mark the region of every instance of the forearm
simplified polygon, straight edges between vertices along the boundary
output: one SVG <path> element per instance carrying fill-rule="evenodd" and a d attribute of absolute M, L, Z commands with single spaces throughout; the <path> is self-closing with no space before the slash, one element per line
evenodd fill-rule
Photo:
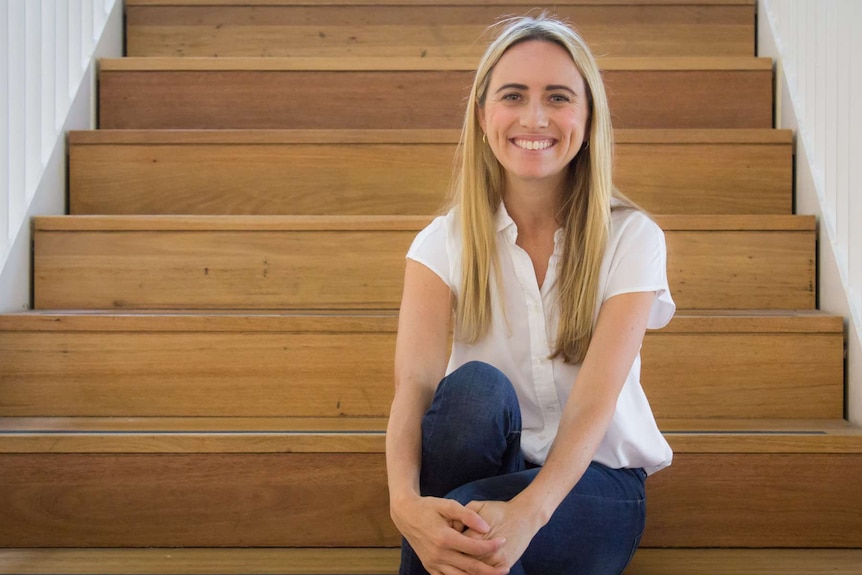
<path fill-rule="evenodd" d="M 590 464 L 604 436 L 613 413 L 613 405 L 608 406 L 595 404 L 586 406 L 568 406 L 561 421 L 555 441 L 541 470 L 531 484 L 520 494 L 516 497 L 516 503 L 523 506 L 526 512 L 534 516 L 534 520 L 541 526 L 548 522 L 554 511 L 575 486 Z"/>
<path fill-rule="evenodd" d="M 554 511 L 586 471 L 607 431 L 614 414 L 618 398 L 642 342 L 649 314 L 655 294 L 651 292 L 638 292 L 612 297 L 602 307 L 591 343 L 565 406 L 556 438 L 542 470 L 528 488 L 522 494 L 526 511 L 536 514 L 540 521 L 547 522 Z"/>
<path fill-rule="evenodd" d="M 408 396 L 410 392 L 401 388 L 396 394 L 391 408 L 386 437 L 386 454 L 388 483 L 391 503 L 393 506 L 404 499 L 420 495 L 419 478 L 421 455 L 421 421 L 424 411 L 422 407 L 423 402 Z"/>

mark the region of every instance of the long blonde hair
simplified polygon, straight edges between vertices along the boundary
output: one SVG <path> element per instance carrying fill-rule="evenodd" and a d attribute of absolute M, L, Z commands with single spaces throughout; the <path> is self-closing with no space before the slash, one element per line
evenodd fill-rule
<path fill-rule="evenodd" d="M 453 203 L 459 215 L 463 243 L 461 293 L 456 305 L 458 331 L 455 337 L 474 344 L 486 334 L 491 322 L 491 274 L 499 281 L 499 265 L 497 261 L 495 215 L 503 198 L 504 170 L 489 147 L 484 144 L 477 112 L 484 105 L 491 74 L 503 54 L 514 45 L 529 41 L 551 42 L 563 47 L 570 55 L 585 82 L 589 103 L 587 144 L 571 162 L 560 214 L 564 232 L 563 247 L 559 270 L 559 324 L 553 357 L 562 356 L 567 363 L 582 363 L 592 335 L 600 271 L 609 233 L 612 196 L 627 200 L 613 188 L 613 133 L 607 99 L 598 66 L 583 40 L 572 28 L 544 13 L 536 17 L 529 16 L 508 20 L 503 30 L 491 44 L 480 62 L 469 98 L 459 147 L 460 159 L 453 188 Z"/>

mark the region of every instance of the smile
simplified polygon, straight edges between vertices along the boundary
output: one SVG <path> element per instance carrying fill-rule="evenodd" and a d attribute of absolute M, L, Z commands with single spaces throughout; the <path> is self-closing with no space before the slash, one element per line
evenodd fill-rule
<path fill-rule="evenodd" d="M 537 141 L 520 139 L 512 139 L 511 141 L 520 148 L 526 150 L 544 150 L 550 148 L 555 144 L 555 140 L 541 140 Z"/>

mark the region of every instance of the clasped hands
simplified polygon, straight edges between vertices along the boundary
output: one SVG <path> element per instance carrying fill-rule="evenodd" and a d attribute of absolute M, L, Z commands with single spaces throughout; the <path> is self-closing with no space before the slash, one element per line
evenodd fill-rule
<path fill-rule="evenodd" d="M 506 575 L 522 555 L 539 528 L 515 499 L 509 502 L 491 501 L 474 501 L 465 506 L 453 500 L 428 497 L 421 497 L 412 500 L 407 508 L 392 516 L 398 527 L 431 575 Z"/>

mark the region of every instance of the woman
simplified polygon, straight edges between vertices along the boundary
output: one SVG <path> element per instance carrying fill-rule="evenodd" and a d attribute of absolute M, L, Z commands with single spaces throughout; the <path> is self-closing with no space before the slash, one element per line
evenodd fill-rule
<path fill-rule="evenodd" d="M 562 23 L 542 16 L 512 20 L 483 56 L 469 100 L 461 142 L 462 159 L 452 209 L 419 233 L 408 254 L 396 349 L 396 389 L 387 432 L 387 460 L 392 518 L 404 537 L 401 573 L 546 575 L 621 573 L 638 546 L 645 519 L 644 482 L 646 476 L 670 464 L 672 453 L 656 425 L 639 380 L 639 350 L 645 330 L 666 325 L 675 309 L 667 287 L 664 236 L 653 222 L 614 192 L 612 180 L 612 128 L 603 85 L 594 59 L 578 35 Z M 454 320 L 454 342 L 447 362 L 448 337 Z"/>

